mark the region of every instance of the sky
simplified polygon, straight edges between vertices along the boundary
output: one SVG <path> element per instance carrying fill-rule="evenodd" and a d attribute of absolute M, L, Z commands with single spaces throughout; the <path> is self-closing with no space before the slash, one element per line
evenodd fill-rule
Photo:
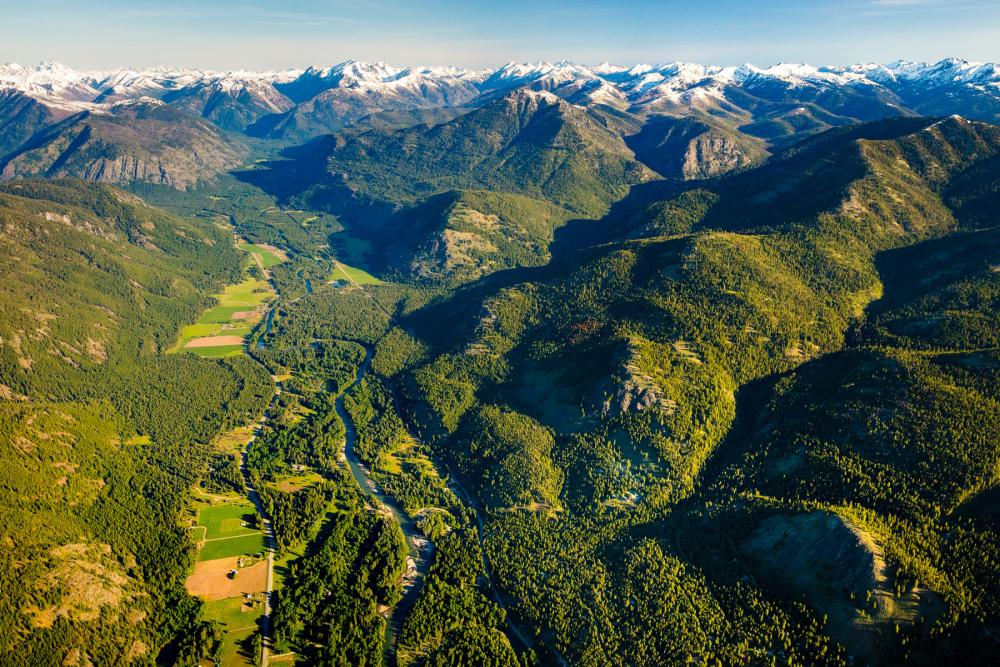
<path fill-rule="evenodd" d="M 468 67 L 494 67 L 510 61 L 569 60 L 590 65 L 606 61 L 623 64 L 683 61 L 722 65 L 798 62 L 827 65 L 903 60 L 934 61 L 945 57 L 1000 62 L 1000 0 L 684 0 L 269 0 L 0 0 L 0 62 L 35 63 L 50 59 L 81 70 L 170 65 L 219 70 L 242 69 L 280 69 L 332 64 L 351 58 L 401 65 L 460 65 Z"/>

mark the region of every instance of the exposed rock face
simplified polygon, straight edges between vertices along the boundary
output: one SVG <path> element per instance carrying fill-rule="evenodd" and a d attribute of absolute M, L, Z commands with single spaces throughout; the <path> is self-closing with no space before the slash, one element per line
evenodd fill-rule
<path fill-rule="evenodd" d="M 707 178 L 752 166 L 762 161 L 768 155 L 763 142 L 752 137 L 696 119 L 663 116 L 652 118 L 638 133 L 628 138 L 628 143 L 638 159 L 666 177 L 688 180 Z"/>
<path fill-rule="evenodd" d="M 666 396 L 664 389 L 648 374 L 643 372 L 640 367 L 641 349 L 636 343 L 630 341 L 621 355 L 622 370 L 611 392 L 605 390 L 601 409 L 602 418 L 654 409 L 670 415 L 676 408 L 678 403 Z"/>
<path fill-rule="evenodd" d="M 114 159 L 102 159 L 89 163 L 86 167 L 82 175 L 84 179 L 110 183 L 127 183 L 133 181 L 141 181 L 176 187 L 177 184 L 172 175 L 164 167 L 162 163 L 158 161 L 154 164 L 149 163 L 134 156 L 124 155 Z"/>
<path fill-rule="evenodd" d="M 247 151 L 244 146 L 225 137 L 209 122 L 168 111 L 169 116 L 163 117 L 155 110 L 130 114 L 130 109 L 117 116 L 80 115 L 46 129 L 32 140 L 27 147 L 7 157 L 0 173 L 4 179 L 36 176 L 59 177 L 76 177 L 105 183 L 124 184 L 140 181 L 182 189 L 192 187 L 240 164 Z"/>
<path fill-rule="evenodd" d="M 85 622 L 95 622 L 103 612 L 115 612 L 123 602 L 128 602 L 133 596 L 132 589 L 134 584 L 114 557 L 108 544 L 76 543 L 52 548 L 45 564 L 46 570 L 37 583 L 38 588 L 48 593 L 46 598 L 47 606 L 32 606 L 23 611 L 31 617 L 34 627 L 50 627 L 59 618 Z"/>
<path fill-rule="evenodd" d="M 496 247 L 488 240 L 472 232 L 446 229 L 430 238 L 424 252 L 411 263 L 411 270 L 417 275 L 423 277 L 433 277 L 438 275 L 451 276 L 460 271 L 471 273 L 476 276 L 491 272 L 494 268 L 494 263 L 489 261 L 481 262 L 477 261 L 477 254 L 488 255 L 497 252 Z"/>
<path fill-rule="evenodd" d="M 706 178 L 749 167 L 759 162 L 762 158 L 763 152 L 750 150 L 743 144 L 726 133 L 709 131 L 699 135 L 689 143 L 683 162 L 682 175 L 687 180 Z"/>

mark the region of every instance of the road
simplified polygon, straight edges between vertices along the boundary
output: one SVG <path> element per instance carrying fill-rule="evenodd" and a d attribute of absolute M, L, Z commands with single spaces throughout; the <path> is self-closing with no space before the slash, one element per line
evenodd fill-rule
<path fill-rule="evenodd" d="M 485 535 L 481 509 L 472 495 L 468 493 L 456 476 L 450 477 L 464 498 L 466 503 L 472 508 L 476 518 L 484 571 L 491 591 L 496 602 L 506 613 L 508 627 L 521 643 L 523 649 L 530 648 L 534 643 L 528 640 L 512 619 L 510 612 L 499 591 L 494 584 L 487 554 L 486 555 Z"/>
<path fill-rule="evenodd" d="M 273 589 L 274 539 L 270 520 L 265 511 L 257 491 L 253 486 L 244 462 L 241 457 L 241 468 L 247 488 L 247 496 L 255 506 L 262 519 L 262 525 L 267 551 L 267 559 L 268 563 L 264 604 L 264 611 L 261 624 L 262 645 L 260 667 L 267 667 L 270 644 L 270 628 L 271 600 Z"/>
<path fill-rule="evenodd" d="M 240 468 L 246 486 L 248 499 L 253 503 L 262 521 L 262 530 L 264 534 L 268 562 L 264 603 L 264 611 L 261 623 L 262 646 L 260 663 L 261 667 L 267 667 L 271 640 L 271 606 L 273 590 L 273 573 L 275 542 L 270 519 L 265 510 L 259 495 L 254 487 L 243 456 L 241 454 L 240 463 Z M 259 423 L 260 428 L 266 423 L 270 409 L 270 404 Z M 255 440 L 255 434 L 248 439 L 247 446 Z M 280 389 L 275 392 L 272 402 L 280 394 Z"/>
<path fill-rule="evenodd" d="M 529 641 L 519 627 L 513 622 L 509 611 L 499 591 L 494 584 L 483 541 L 485 537 L 481 510 L 457 479 L 453 477 L 468 505 L 472 507 L 476 517 L 483 561 L 483 568 L 493 596 L 498 605 L 507 612 L 508 627 L 525 649 L 533 645 L 533 641 Z M 343 408 L 341 398 L 337 399 L 336 408 L 345 426 L 351 446 L 345 446 L 345 455 L 352 473 L 362 489 L 371 494 L 376 487 L 363 464 L 353 454 L 353 442 L 355 438 L 353 426 Z M 413 553 L 412 538 L 422 536 L 400 507 L 399 511 L 393 510 L 399 520 L 407 539 L 408 546 Z M 359 289 L 393 320 L 395 316 L 390 312 L 350 276 L 342 267 L 341 271 L 354 286 Z M 366 356 L 352 387 L 359 383 L 366 373 L 371 360 L 372 351 L 366 345 Z M 393 401 L 400 416 L 404 413 L 399 408 L 397 397 L 393 393 Z M 408 429 L 411 438 L 419 443 L 419 439 Z M 402 600 L 396 610 L 404 606 Z M 406 531 L 409 523 L 411 532 Z M 340 266 L 339 262 L 334 260 L 335 265 Z M 414 591 L 420 587 L 415 585 Z"/>
<path fill-rule="evenodd" d="M 267 552 L 268 563 L 264 604 L 264 611 L 261 623 L 261 632 L 262 642 L 260 666 L 267 667 L 271 640 L 271 613 L 273 590 L 273 582 L 274 556 L 276 543 L 274 537 L 270 518 L 267 514 L 259 495 L 254 487 L 242 453 L 240 459 L 240 468 L 247 491 L 247 496 L 254 505 L 261 519 Z M 257 432 L 266 425 L 275 402 L 281 394 L 280 383 L 276 383 L 275 392 L 257 425 Z M 266 316 L 265 333 L 270 332 L 275 306 L 273 302 Z M 269 368 L 248 350 L 248 356 L 270 373 Z M 244 448 L 244 452 L 255 439 L 256 433 L 250 436 Z M 263 336 L 258 339 L 258 349 L 264 349 Z"/>
<path fill-rule="evenodd" d="M 397 634 L 402 621 L 417 600 L 429 565 L 432 546 L 396 499 L 380 490 L 366 467 L 357 456 L 354 448 L 357 436 L 354 425 L 343 404 L 343 396 L 363 380 L 368 371 L 374 350 L 365 344 L 365 357 L 357 372 L 354 382 L 336 398 L 334 408 L 345 426 L 344 459 L 358 486 L 380 505 L 390 511 L 401 527 L 409 554 L 415 565 L 415 576 L 387 618 L 383 657 L 383 664 L 387 667 L 394 664 Z M 272 591 L 274 542 L 269 520 L 256 492 L 252 487 L 247 470 L 241 459 L 241 466 L 248 489 L 248 495 L 263 519 L 268 550 L 268 569 L 264 619 L 262 625 L 263 646 L 260 666 L 266 667 L 270 645 L 270 604 Z M 499 590 L 494 585 L 489 563 L 483 547 L 483 568 L 493 596 L 499 606 L 507 612 L 508 627 L 524 649 L 534 644 L 513 621 Z M 479 538 L 482 543 L 485 537 L 481 511 L 474 498 L 455 480 L 468 505 L 473 508 L 479 528 Z M 350 282 L 392 319 L 392 314 L 346 272 L 344 272 Z M 270 317 L 273 313 L 273 303 L 265 328 L 270 329 Z M 267 421 L 270 405 L 261 421 L 261 426 Z"/>

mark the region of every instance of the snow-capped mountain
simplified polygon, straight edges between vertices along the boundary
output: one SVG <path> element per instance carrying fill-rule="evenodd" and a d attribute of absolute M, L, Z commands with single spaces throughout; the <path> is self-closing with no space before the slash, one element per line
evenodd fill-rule
<path fill-rule="evenodd" d="M 578 106 L 608 108 L 644 117 L 650 114 L 723 117 L 770 140 L 779 135 L 794 136 L 828 126 L 900 114 L 947 115 L 954 113 L 989 121 L 1000 121 L 1000 66 L 949 59 L 934 63 L 903 62 L 827 67 L 786 63 L 763 68 L 748 64 L 726 67 L 677 62 L 659 65 L 583 65 L 571 62 L 509 63 L 494 70 L 471 70 L 458 67 L 397 67 L 381 62 L 347 61 L 334 65 L 276 72 L 233 71 L 227 72 L 180 68 L 120 69 L 108 72 L 79 71 L 50 61 L 30 68 L 16 64 L 0 65 L 0 88 L 9 99 L 13 90 L 45 106 L 55 118 L 78 112 L 114 113 L 114 103 L 146 97 L 160 100 L 184 112 L 199 115 L 227 130 L 292 141 L 335 131 L 377 112 L 411 114 L 428 109 L 479 106 L 511 89 L 523 87 L 551 92 Z"/>
<path fill-rule="evenodd" d="M 84 102 L 94 101 L 99 93 L 94 86 L 94 77 L 92 73 L 77 71 L 54 62 L 45 62 L 33 67 L 29 67 L 14 63 L 0 65 L 0 88 L 18 90 L 36 99 L 49 101 Z"/>
<path fill-rule="evenodd" d="M 377 90 L 387 93 L 395 92 L 401 94 L 416 92 L 428 87 L 439 87 L 458 84 L 474 85 L 483 79 L 487 73 L 453 67 L 425 67 L 397 68 L 381 62 L 371 63 L 351 60 L 328 67 L 309 67 L 293 80 L 277 83 L 277 87 L 296 103 L 306 101 L 329 89 Z"/>
<path fill-rule="evenodd" d="M 351 60 L 325 67 L 311 66 L 303 70 L 214 72 L 207 70 L 174 68 L 120 69 L 109 72 L 79 71 L 50 61 L 31 67 L 15 64 L 0 65 L 0 88 L 13 88 L 40 99 L 85 102 L 101 102 L 141 96 L 158 97 L 193 86 L 214 85 L 218 90 L 247 89 L 251 84 L 270 85 L 298 104 L 333 88 L 415 92 L 430 86 L 464 84 L 485 92 L 529 85 L 552 91 L 569 88 L 575 91 L 591 86 L 616 91 L 611 96 L 630 101 L 661 95 L 674 97 L 698 88 L 743 87 L 777 84 L 796 87 L 880 86 L 890 89 L 917 84 L 930 88 L 965 86 L 988 92 L 1000 92 L 1000 65 L 989 63 L 974 63 L 951 58 L 934 63 L 897 62 L 886 64 L 862 64 L 839 67 L 817 67 L 805 64 L 778 64 L 764 69 L 748 64 L 731 68 L 678 62 L 659 65 L 622 66 L 605 63 L 592 67 L 567 61 L 528 63 L 511 62 L 495 70 L 470 70 L 459 67 L 395 67 L 382 62 L 372 63 Z"/>

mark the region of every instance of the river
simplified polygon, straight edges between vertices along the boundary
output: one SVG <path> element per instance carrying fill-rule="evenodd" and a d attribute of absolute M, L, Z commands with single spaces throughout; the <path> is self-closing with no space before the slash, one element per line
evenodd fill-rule
<path fill-rule="evenodd" d="M 432 546 L 396 499 L 382 491 L 371 477 L 367 468 L 358 457 L 355 450 L 357 436 L 355 427 L 343 404 L 343 396 L 363 380 L 368 371 L 373 354 L 373 349 L 366 345 L 364 359 L 358 370 L 355 380 L 335 401 L 335 410 L 345 426 L 344 456 L 353 477 L 364 492 L 382 506 L 389 510 L 401 527 L 409 554 L 408 571 L 412 562 L 412 576 L 404 587 L 401 599 L 392 609 L 387 619 L 384 642 L 383 665 L 388 666 L 395 665 L 396 640 L 403 620 L 418 598 L 430 561 Z"/>

